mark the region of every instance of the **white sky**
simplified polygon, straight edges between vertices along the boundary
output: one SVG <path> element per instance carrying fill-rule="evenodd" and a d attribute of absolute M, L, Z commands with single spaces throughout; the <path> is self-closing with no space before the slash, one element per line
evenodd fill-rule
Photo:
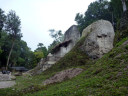
<path fill-rule="evenodd" d="M 21 20 L 21 31 L 23 34 L 23 35 L 22 39 L 27 42 L 28 46 L 29 47 L 33 50 L 35 50 L 37 48 L 37 44 L 39 43 L 43 43 L 46 47 L 51 44 L 53 40 L 49 35 L 49 29 L 62 30 L 63 33 L 72 25 L 77 23 L 74 20 L 77 12 L 78 13 L 84 13 L 87 9 L 89 4 L 96 0 L 0 0 L 0 8 L 6 12 L 7 14 L 9 10 L 14 10 Z"/>

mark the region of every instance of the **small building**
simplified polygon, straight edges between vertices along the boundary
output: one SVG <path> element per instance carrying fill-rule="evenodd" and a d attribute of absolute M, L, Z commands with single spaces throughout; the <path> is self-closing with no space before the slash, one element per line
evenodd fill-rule
<path fill-rule="evenodd" d="M 14 71 L 23 72 L 28 71 L 28 69 L 24 67 L 10 67 L 10 69 L 12 69 Z"/>

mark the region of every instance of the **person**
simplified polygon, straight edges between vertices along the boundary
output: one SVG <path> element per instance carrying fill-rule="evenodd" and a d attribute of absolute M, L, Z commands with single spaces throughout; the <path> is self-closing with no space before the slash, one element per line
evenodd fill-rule
<path fill-rule="evenodd" d="M 2 70 L 2 74 L 6 74 L 6 70 Z"/>
<path fill-rule="evenodd" d="M 2 74 L 8 74 L 9 76 L 10 72 L 10 71 L 5 70 L 5 67 L 3 67 L 2 70 Z"/>

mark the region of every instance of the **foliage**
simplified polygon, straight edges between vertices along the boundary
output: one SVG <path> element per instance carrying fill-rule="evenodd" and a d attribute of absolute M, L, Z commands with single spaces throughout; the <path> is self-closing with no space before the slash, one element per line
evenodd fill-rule
<path fill-rule="evenodd" d="M 59 44 L 59 43 L 54 40 L 48 47 L 48 52 L 52 52 L 51 51 L 55 46 Z"/>
<path fill-rule="evenodd" d="M 7 13 L 6 23 L 5 28 L 9 35 L 10 39 L 11 41 L 12 39 L 12 43 L 8 57 L 6 67 L 6 71 L 8 69 L 9 65 L 9 61 L 11 56 L 15 41 L 19 39 L 19 41 L 22 36 L 20 31 L 22 30 L 20 28 L 21 22 L 19 18 L 14 11 L 11 10 L 9 13 L 8 15 Z"/>
<path fill-rule="evenodd" d="M 105 0 L 98 0 L 100 1 L 96 1 L 90 4 L 88 7 L 87 12 L 86 10 L 85 14 L 83 14 L 77 13 L 75 19 L 76 23 L 77 22 L 80 32 L 82 32 L 85 27 L 86 27 L 97 20 L 102 19 L 110 21 L 113 25 L 116 30 L 117 28 L 117 23 L 120 18 L 121 18 L 123 11 L 122 7 L 122 3 L 121 0 L 113 0 L 109 1 Z M 128 1 L 126 1 L 127 7 L 128 5 Z"/>
<path fill-rule="evenodd" d="M 53 30 L 55 29 L 50 29 L 49 32 L 50 32 L 50 36 L 55 39 L 55 41 L 60 43 L 61 42 L 63 41 L 63 35 L 61 30 L 57 31 Z"/>
<path fill-rule="evenodd" d="M 117 30 L 117 23 L 121 17 L 123 12 L 121 0 L 111 0 L 110 5 L 110 9 L 114 16 L 113 17 L 115 21 L 114 23 Z"/>
<path fill-rule="evenodd" d="M 24 66 L 28 68 L 32 68 L 29 66 L 32 66 L 33 62 L 32 64 L 33 54 L 34 56 L 33 51 L 32 53 L 28 47 L 26 42 L 22 40 L 19 41 L 18 39 L 16 42 L 15 40 L 15 47 L 13 49 L 12 54 L 10 58 L 10 66 Z M 7 57 L 8 55 L 11 47 L 11 43 L 9 37 L 8 39 L 8 34 L 6 32 L 2 32 L 2 36 L 0 41 L 1 41 L 0 43 L 2 43 L 1 49 L 2 51 L 0 55 L 0 67 L 5 66 L 6 66 L 5 63 L 6 65 Z"/>
<path fill-rule="evenodd" d="M 3 10 L 0 8 L 0 39 L 1 37 L 1 33 L 5 23 L 6 17 Z"/>
<path fill-rule="evenodd" d="M 127 39 L 128 33 L 128 27 L 124 30 L 119 30 L 121 31 L 117 30 L 116 32 L 114 40 L 114 45 L 118 43 L 120 41 L 125 39 L 126 37 Z"/>
<path fill-rule="evenodd" d="M 95 96 L 103 96 L 101 95 L 108 96 L 125 96 L 128 92 L 127 90 L 128 82 L 127 74 L 128 70 L 127 71 L 128 62 L 127 57 L 128 59 L 128 45 L 122 45 L 125 40 L 126 42 L 126 39 L 118 43 L 116 47 L 111 51 L 103 56 L 103 57 L 96 61 L 89 60 L 81 51 L 77 51 L 83 42 L 85 38 L 82 38 L 73 49 L 58 62 L 52 67 L 50 69 L 39 75 L 34 76 L 18 77 L 16 81 L 18 83 L 13 88 L 5 89 L 0 89 L 0 93 L 3 95 L 10 96 L 43 96 L 41 95 L 51 96 L 55 95 L 56 96 L 86 96 L 90 95 Z M 48 85 L 46 86 L 40 86 L 44 80 L 54 75 L 57 72 L 71 67 L 79 67 L 84 69 L 84 71 L 79 75 L 71 79 L 68 79 L 62 82 Z M 80 60 L 83 61 L 86 58 L 85 62 L 79 62 L 75 63 L 74 61 Z M 75 58 L 74 54 L 76 50 L 78 56 L 76 57 Z M 69 60 L 73 58 L 77 59 L 75 60 Z"/>
<path fill-rule="evenodd" d="M 33 62 L 32 62 L 34 58 L 34 54 L 27 45 L 27 43 L 25 41 L 21 40 L 21 37 L 22 35 L 20 31 L 20 24 L 21 22 L 19 18 L 14 11 L 10 11 L 6 16 L 4 12 L 1 8 L 0 10 L 0 29 L 1 27 L 0 32 L 0 67 L 5 67 L 7 62 L 8 55 L 12 46 L 12 44 L 15 40 L 14 47 L 11 49 L 13 49 L 11 53 L 9 65 L 10 67 L 13 66 L 24 66 L 30 69 L 30 68 L 34 68 L 31 66 L 33 66 Z"/>
<path fill-rule="evenodd" d="M 62 58 L 54 65 L 50 68 L 41 74 L 40 75 L 32 76 L 22 76 L 17 78 L 16 81 L 17 84 L 11 88 L 4 89 L 0 89 L 0 94 L 7 96 L 43 96 L 41 95 L 48 96 L 124 96 L 128 94 L 127 88 L 128 86 L 128 80 L 127 76 L 128 70 L 128 44 L 123 44 L 124 42 L 128 40 L 127 35 L 126 36 L 121 38 L 123 40 L 119 40 L 115 42 L 115 46 L 110 52 L 106 54 L 101 58 L 96 61 L 89 59 L 87 55 L 82 51 L 81 52 L 81 47 L 85 39 L 85 37 L 81 38 L 80 40 L 73 49 Z M 86 15 L 85 16 L 80 14 L 79 13 L 76 20 L 80 23 L 79 28 L 82 28 L 83 26 L 87 26 L 90 23 L 104 16 L 103 13 L 106 13 L 102 10 L 110 10 L 110 8 L 104 9 L 105 8 L 100 6 L 107 2 L 103 0 L 99 0 L 98 2 L 94 2 L 95 7 L 91 5 L 90 3 L 90 7 L 93 9 L 95 8 L 98 10 L 99 14 L 98 14 L 94 12 L 91 9 L 87 8 L 91 11 L 87 11 Z M 84 71 L 79 75 L 71 79 L 68 79 L 62 82 L 58 83 L 56 83 L 44 86 L 43 87 L 42 82 L 48 78 L 49 78 L 58 72 L 69 68 L 75 68 L 79 67 L 84 69 Z M 43 53 L 41 50 L 42 54 L 39 51 L 42 49 L 39 47 L 44 45 L 40 43 L 37 49 L 38 50 L 34 52 L 34 56 L 41 57 Z M 17 60 L 22 63 L 24 61 L 21 57 Z M 116 15 L 114 18 L 115 19 L 121 18 Z M 116 32 L 116 36 L 120 36 L 121 35 L 117 34 L 121 32 Z M 128 29 L 123 29 L 125 30 L 120 30 L 123 31 L 128 32 Z M 109 12 L 112 14 L 114 12 L 113 9 Z M 2 49 L 2 53 L 5 52 L 3 49 L 7 49 L 8 47 Z M 4 34 L 5 38 L 9 35 L 8 34 Z M 94 15 L 90 15 L 90 12 L 94 13 L 95 13 Z M 97 6 L 99 7 L 103 8 L 103 9 L 97 8 L 96 7 Z M 86 20 L 87 16 L 89 21 Z M 56 43 L 56 39 L 54 43 L 55 45 Z M 114 1 L 116 4 L 116 0 Z M 114 23 L 117 21 L 116 19 Z M 107 11 L 105 12 L 108 14 Z M 12 52 L 14 55 L 15 53 Z M 100 14 L 101 11 L 102 14 Z M 87 21 L 86 23 L 84 22 Z M 87 25 L 82 25 L 85 24 Z"/>
<path fill-rule="evenodd" d="M 1 40 L 2 31 L 4 30 L 2 30 L 4 26 L 6 18 L 6 17 L 3 10 L 0 8 L 0 41 L 1 41 Z M 0 54 L 2 53 L 2 48 L 1 50 L 2 42 L 1 42 L 0 42 Z"/>
<path fill-rule="evenodd" d="M 43 52 L 36 51 L 38 52 L 34 52 L 35 58 L 37 61 L 37 62 L 41 61 L 39 60 L 44 57 L 44 56 Z"/>
<path fill-rule="evenodd" d="M 19 17 L 16 15 L 15 11 L 13 11 L 11 10 L 7 15 L 6 25 L 5 26 L 6 30 L 8 33 L 10 37 L 10 38 L 14 40 L 15 39 L 20 39 L 22 36 L 21 32 L 19 31 L 21 31 L 21 27 L 19 26 L 21 26 L 21 22 Z"/>
<path fill-rule="evenodd" d="M 49 52 L 57 45 L 62 42 L 63 42 L 64 36 L 65 35 L 63 35 L 61 30 L 57 31 L 53 30 L 55 29 L 50 29 L 49 32 L 50 32 L 50 36 L 55 39 L 53 40 L 55 41 L 51 42 L 53 43 L 48 46 L 48 50 Z"/>
<path fill-rule="evenodd" d="M 36 52 L 39 51 L 43 52 L 44 56 L 44 58 L 46 58 L 48 54 L 47 48 L 45 47 L 43 43 L 39 43 L 37 46 L 39 47 L 35 50 Z"/>
<path fill-rule="evenodd" d="M 89 5 L 87 10 L 84 15 L 79 13 L 76 14 L 75 21 L 77 22 L 80 32 L 82 32 L 82 30 L 93 22 L 100 19 L 108 20 L 108 21 L 112 22 L 112 15 L 109 9 L 109 2 L 107 1 L 102 1 L 102 3 L 101 3 L 97 1 L 94 2 Z"/>
<path fill-rule="evenodd" d="M 128 40 L 128 37 L 124 38 L 119 42 L 116 42 L 116 45 L 115 46 L 117 47 L 121 45 L 126 41 Z"/>
<path fill-rule="evenodd" d="M 50 71 L 48 72 L 51 73 L 55 70 L 58 71 L 68 68 L 77 66 L 84 65 L 88 62 L 86 61 L 89 61 L 89 57 L 82 51 L 81 51 L 80 47 L 81 47 L 85 39 L 85 37 L 82 37 L 71 51 L 68 53 L 54 65 L 46 71 Z"/>
<path fill-rule="evenodd" d="M 32 61 L 31 64 L 32 62 L 31 68 L 32 68 L 36 67 L 38 63 L 39 63 L 42 58 L 46 58 L 48 54 L 47 48 L 45 47 L 43 43 L 39 43 L 37 46 L 37 48 L 33 53 Z"/>

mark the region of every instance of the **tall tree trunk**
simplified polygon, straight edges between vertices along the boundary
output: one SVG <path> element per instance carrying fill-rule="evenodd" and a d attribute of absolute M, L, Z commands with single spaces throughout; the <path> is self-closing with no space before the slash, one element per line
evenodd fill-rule
<path fill-rule="evenodd" d="M 8 67 L 10 58 L 14 45 L 14 40 L 13 40 L 10 52 L 9 53 L 8 60 L 7 58 L 6 70 L 8 70 Z"/>
<path fill-rule="evenodd" d="M 112 14 L 112 24 L 114 28 L 114 16 L 113 12 L 111 12 Z"/>
<path fill-rule="evenodd" d="M 127 9 L 125 0 L 120 0 L 122 1 L 123 11 L 124 13 Z"/>

